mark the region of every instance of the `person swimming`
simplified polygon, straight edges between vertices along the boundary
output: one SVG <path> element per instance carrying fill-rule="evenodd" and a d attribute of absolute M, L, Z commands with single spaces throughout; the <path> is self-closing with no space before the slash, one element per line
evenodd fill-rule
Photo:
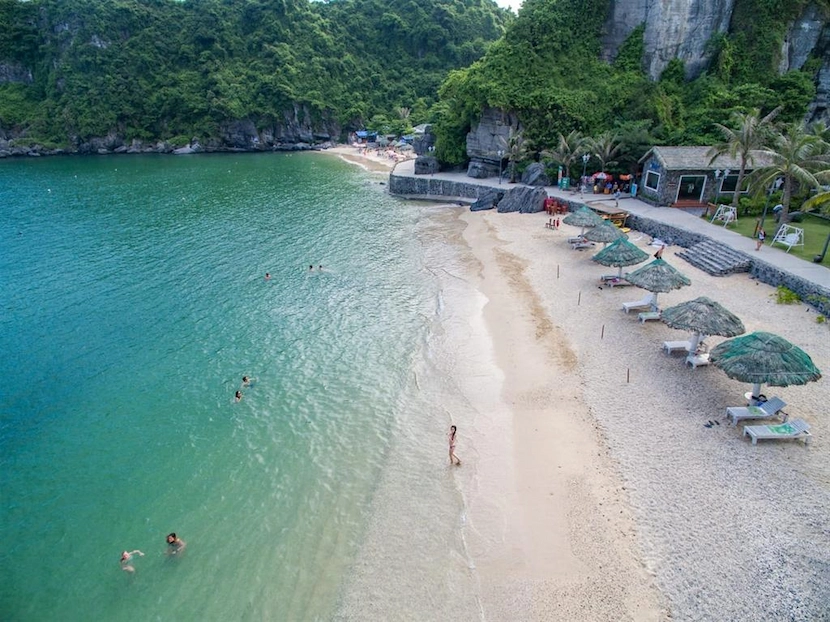
<path fill-rule="evenodd" d="M 135 569 L 131 562 L 134 555 L 144 556 L 144 553 L 139 550 L 134 550 L 129 552 L 124 550 L 121 555 L 120 562 L 121 570 L 130 573 L 134 573 Z"/>
<path fill-rule="evenodd" d="M 242 392 L 238 390 L 235 393 L 235 401 L 238 402 L 242 399 Z"/>
<path fill-rule="evenodd" d="M 181 553 L 185 549 L 186 545 L 185 541 L 179 538 L 175 532 L 172 532 L 166 536 L 167 548 L 167 555 L 175 555 Z"/>
<path fill-rule="evenodd" d="M 266 272 L 265 275 L 265 280 L 267 281 L 271 279 L 271 276 L 269 272 Z"/>
<path fill-rule="evenodd" d="M 247 376 L 243 376 L 242 379 L 242 385 L 243 387 L 247 387 L 250 386 L 250 382 L 251 382 L 250 378 Z"/>

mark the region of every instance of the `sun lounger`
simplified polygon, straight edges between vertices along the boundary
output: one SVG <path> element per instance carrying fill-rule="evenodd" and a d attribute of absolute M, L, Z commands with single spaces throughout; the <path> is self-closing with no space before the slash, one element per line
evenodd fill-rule
<path fill-rule="evenodd" d="M 632 310 L 649 309 L 653 310 L 654 304 L 654 293 L 648 295 L 643 299 L 638 301 L 628 302 L 623 303 L 622 308 L 627 313 Z"/>
<path fill-rule="evenodd" d="M 605 280 L 605 284 L 610 287 L 625 286 L 630 286 L 633 284 L 622 278 L 618 278 L 616 277 L 612 279 Z"/>
<path fill-rule="evenodd" d="M 695 369 L 699 366 L 706 366 L 710 364 L 708 352 L 703 352 L 701 353 L 691 354 L 691 353 L 687 356 L 685 362 L 690 365 Z"/>
<path fill-rule="evenodd" d="M 643 324 L 648 321 L 655 321 L 661 318 L 661 310 L 654 310 L 652 311 L 640 312 L 638 315 L 638 320 Z"/>
<path fill-rule="evenodd" d="M 802 438 L 807 445 L 811 435 L 809 431 L 809 427 L 807 423 L 800 419 L 795 419 L 787 422 L 775 425 L 767 425 L 745 426 L 743 434 L 751 437 L 753 445 L 757 444 L 757 440 L 776 439 L 783 439 L 785 440 Z"/>
<path fill-rule="evenodd" d="M 585 240 L 580 241 L 571 244 L 573 250 L 584 250 L 582 249 L 593 247 L 595 243 Z"/>
<path fill-rule="evenodd" d="M 752 420 L 776 417 L 783 417 L 783 421 L 786 422 L 788 418 L 787 414 L 781 411 L 787 405 L 784 401 L 777 397 L 771 399 L 756 406 L 740 407 L 729 407 L 726 409 L 727 413 L 727 419 L 732 419 L 733 425 L 737 425 L 738 421 L 743 419 Z"/>
<path fill-rule="evenodd" d="M 587 242 L 586 238 L 583 236 L 574 236 L 569 238 L 568 237 L 567 241 L 569 244 L 573 244 L 581 242 Z"/>
<path fill-rule="evenodd" d="M 665 341 L 663 344 L 663 348 L 667 354 L 671 354 L 675 352 L 681 351 L 685 353 L 688 353 L 691 347 L 691 341 Z"/>

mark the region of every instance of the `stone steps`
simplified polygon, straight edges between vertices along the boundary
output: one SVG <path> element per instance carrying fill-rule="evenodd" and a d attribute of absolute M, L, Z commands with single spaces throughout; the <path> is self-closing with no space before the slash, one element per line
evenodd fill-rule
<path fill-rule="evenodd" d="M 723 276 L 734 273 L 749 271 L 751 266 L 751 258 L 744 253 L 710 239 L 705 240 L 689 248 L 677 253 L 677 255 L 696 267 L 714 276 Z"/>

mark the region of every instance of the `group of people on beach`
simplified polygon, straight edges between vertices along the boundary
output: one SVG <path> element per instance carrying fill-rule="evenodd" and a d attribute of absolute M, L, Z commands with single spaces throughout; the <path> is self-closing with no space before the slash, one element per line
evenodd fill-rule
<path fill-rule="evenodd" d="M 182 553 L 186 546 L 185 541 L 178 537 L 175 532 L 171 532 L 166 538 L 167 547 L 165 553 L 169 556 L 178 555 Z M 146 555 L 141 551 L 137 549 L 132 551 L 123 551 L 120 558 L 120 564 L 121 570 L 131 574 L 136 572 L 133 564 L 133 559 L 136 555 L 142 557 Z"/>

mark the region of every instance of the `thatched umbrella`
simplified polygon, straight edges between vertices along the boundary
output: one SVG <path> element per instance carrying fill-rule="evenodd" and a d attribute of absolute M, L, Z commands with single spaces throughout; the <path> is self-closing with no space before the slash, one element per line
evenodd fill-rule
<path fill-rule="evenodd" d="M 594 242 L 601 242 L 607 245 L 609 242 L 613 242 L 619 239 L 628 237 L 622 230 L 607 221 L 603 220 L 602 223 L 588 230 L 583 236 L 588 240 Z"/>
<path fill-rule="evenodd" d="M 582 228 L 580 235 L 584 235 L 585 231 L 585 228 L 595 227 L 603 223 L 604 221 L 599 215 L 585 206 L 583 206 L 567 215 L 562 220 L 564 223 L 572 226 L 578 226 Z"/>
<path fill-rule="evenodd" d="M 649 255 L 644 251 L 624 238 L 620 238 L 609 245 L 592 257 L 593 260 L 603 265 L 611 267 L 619 267 L 619 271 L 618 278 L 622 278 L 622 267 L 627 266 L 634 265 L 647 259 Z"/>
<path fill-rule="evenodd" d="M 691 285 L 691 280 L 660 258 L 658 258 L 631 273 L 627 273 L 624 278 L 631 283 L 655 294 L 653 302 L 656 306 L 656 295 L 660 292 L 664 293 L 681 287 Z"/>
<path fill-rule="evenodd" d="M 753 398 L 759 397 L 761 383 L 777 386 L 802 385 L 821 378 L 821 374 L 807 354 L 795 345 L 776 335 L 764 332 L 757 332 L 725 341 L 717 346 L 710 352 L 709 361 L 715 366 L 721 368 L 730 378 L 753 384 L 752 393 Z"/>
<path fill-rule="evenodd" d="M 745 327 L 739 318 L 718 303 L 706 297 L 700 297 L 693 300 L 687 301 L 663 310 L 661 320 L 672 328 L 694 332 L 690 344 L 689 352 L 694 353 L 703 335 L 716 335 L 726 337 L 733 337 L 745 333 Z"/>

